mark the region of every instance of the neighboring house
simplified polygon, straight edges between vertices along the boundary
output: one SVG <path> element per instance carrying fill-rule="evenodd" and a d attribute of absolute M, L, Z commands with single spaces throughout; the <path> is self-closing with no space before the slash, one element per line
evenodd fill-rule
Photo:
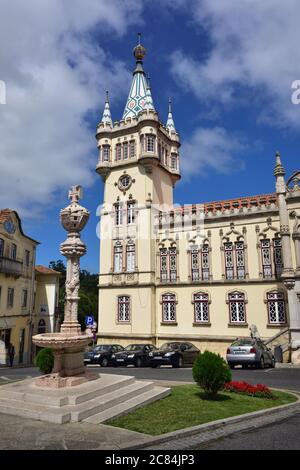
<path fill-rule="evenodd" d="M 35 304 L 34 309 L 34 330 L 33 328 L 34 334 L 48 332 L 55 332 L 59 330 L 58 306 L 59 296 L 59 281 L 60 273 L 44 266 L 37 265 L 35 269 L 36 275 L 35 280 L 36 278 Z"/>
<path fill-rule="evenodd" d="M 286 350 L 286 361 L 294 348 L 293 362 L 299 362 L 300 326 L 300 172 L 295 172 L 286 184 L 284 179 L 285 173 L 278 153 L 275 167 L 276 189 L 274 193 L 179 207 L 173 206 L 173 189 L 180 177 L 179 155 L 180 137 L 176 132 L 170 104 L 167 123 L 162 123 L 154 107 L 150 88 L 143 69 L 144 48 L 139 44 L 134 51 L 137 62 L 129 95 L 122 120 L 113 123 L 107 97 L 102 120 L 97 129 L 99 156 L 97 170 L 104 182 L 104 201 L 101 217 L 99 296 L 99 323 L 98 334 L 100 342 L 152 342 L 157 345 L 170 340 L 191 341 L 202 350 L 207 349 L 224 354 L 228 345 L 237 337 L 249 336 L 249 327 L 255 324 L 262 338 L 274 344 L 281 344 Z"/>
<path fill-rule="evenodd" d="M 35 266 L 36 248 L 39 242 L 25 235 L 22 229 L 21 221 L 16 211 L 8 209 L 0 210 L 0 364 L 6 364 L 7 358 L 7 347 L 10 342 L 15 346 L 15 364 L 22 364 L 28 362 L 31 354 L 32 319 L 34 296 Z"/>

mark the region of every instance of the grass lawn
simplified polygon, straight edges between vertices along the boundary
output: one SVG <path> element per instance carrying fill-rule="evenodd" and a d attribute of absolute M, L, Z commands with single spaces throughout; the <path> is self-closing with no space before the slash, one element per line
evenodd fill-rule
<path fill-rule="evenodd" d="M 197 385 L 184 385 L 173 388 L 170 395 L 158 401 L 137 410 L 129 414 L 109 421 L 104 424 L 123 428 L 151 435 L 157 435 L 205 423 L 216 420 L 230 417 L 277 406 L 295 402 L 296 398 L 292 395 L 282 392 L 273 392 L 275 397 L 273 400 L 253 397 L 236 393 L 222 392 L 218 395 L 218 399 L 213 401 L 205 399 L 203 393 Z"/>

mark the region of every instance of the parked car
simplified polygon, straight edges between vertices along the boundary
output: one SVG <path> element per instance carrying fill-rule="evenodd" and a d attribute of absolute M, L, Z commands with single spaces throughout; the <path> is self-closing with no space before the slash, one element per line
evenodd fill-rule
<path fill-rule="evenodd" d="M 255 366 L 263 369 L 266 365 L 273 368 L 275 367 L 275 358 L 273 354 L 271 349 L 266 346 L 262 341 L 258 339 L 248 338 L 244 338 L 235 340 L 227 350 L 226 358 L 229 366 L 233 369 L 237 365 L 242 365 L 242 367 Z"/>
<path fill-rule="evenodd" d="M 192 365 L 200 352 L 196 346 L 191 343 L 185 342 L 170 342 L 162 345 L 159 350 L 154 351 L 150 353 L 151 361 L 150 365 L 154 368 L 164 364 L 171 365 L 176 368 L 181 367 L 184 365 Z"/>
<path fill-rule="evenodd" d="M 153 344 L 130 344 L 122 351 L 112 355 L 113 366 L 128 365 L 133 365 L 136 367 L 146 366 L 150 364 L 150 359 L 149 354 L 157 349 Z"/>
<path fill-rule="evenodd" d="M 125 349 L 121 345 L 115 344 L 111 345 L 109 344 L 96 345 L 92 350 L 85 352 L 84 357 L 84 365 L 91 364 L 99 364 L 103 367 L 106 367 L 112 363 L 111 359 L 112 355 L 120 351 L 122 351 Z"/>

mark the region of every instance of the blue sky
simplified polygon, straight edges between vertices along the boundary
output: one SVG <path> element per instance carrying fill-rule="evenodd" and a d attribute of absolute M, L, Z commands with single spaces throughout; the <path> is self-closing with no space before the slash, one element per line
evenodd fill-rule
<path fill-rule="evenodd" d="M 66 237 L 59 223 L 59 210 L 67 204 L 68 189 L 73 184 L 82 184 L 84 192 L 83 204 L 91 211 L 91 218 L 82 236 L 88 246 L 88 253 L 82 260 L 82 267 L 97 273 L 99 260 L 99 241 L 96 235 L 97 218 L 95 210 L 102 201 L 103 187 L 100 177 L 93 172 L 98 158 L 94 133 L 103 111 L 105 90 L 109 90 L 113 121 L 121 119 L 128 94 L 134 62 L 132 50 L 136 43 L 137 32 L 142 32 L 142 41 L 148 51 L 143 68 L 150 74 L 153 100 L 162 121 L 166 123 L 168 99 L 172 95 L 174 121 L 182 141 L 181 161 L 182 179 L 175 189 L 174 202 L 184 204 L 210 201 L 274 191 L 274 167 L 276 150 L 280 150 L 288 175 L 299 167 L 300 107 L 291 103 L 291 83 L 300 78 L 299 28 L 300 10 L 296 1 L 263 0 L 227 1 L 209 0 L 130 0 L 126 1 L 74 0 L 71 13 L 66 0 L 44 0 L 42 6 L 34 0 L 2 1 L 0 19 L 0 77 L 7 85 L 7 105 L 0 105 L 0 170 L 2 177 L 0 192 L 1 206 L 18 210 L 23 220 L 24 232 L 41 242 L 38 252 L 37 263 L 48 265 L 49 261 L 61 258 L 58 246 Z"/>

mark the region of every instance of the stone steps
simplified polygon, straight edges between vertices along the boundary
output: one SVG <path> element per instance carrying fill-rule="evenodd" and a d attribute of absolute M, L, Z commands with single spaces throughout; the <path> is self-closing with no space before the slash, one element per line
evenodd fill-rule
<path fill-rule="evenodd" d="M 170 389 L 159 387 L 153 387 L 150 391 L 146 391 L 143 393 L 124 402 L 107 409 L 106 410 L 91 417 L 84 419 L 83 422 L 87 422 L 93 424 L 99 424 L 109 420 L 113 418 L 116 418 L 143 406 L 165 397 L 170 393 Z"/>
<path fill-rule="evenodd" d="M 60 424 L 71 422 L 87 421 L 95 419 L 95 423 L 100 423 L 112 417 L 127 413 L 138 407 L 167 395 L 170 390 L 162 387 L 154 387 L 153 382 L 137 381 L 134 377 L 103 374 L 100 378 L 71 388 L 57 389 L 42 389 L 35 387 L 33 379 L 28 379 L 21 382 L 0 386 L 0 413 L 15 415 Z"/>

